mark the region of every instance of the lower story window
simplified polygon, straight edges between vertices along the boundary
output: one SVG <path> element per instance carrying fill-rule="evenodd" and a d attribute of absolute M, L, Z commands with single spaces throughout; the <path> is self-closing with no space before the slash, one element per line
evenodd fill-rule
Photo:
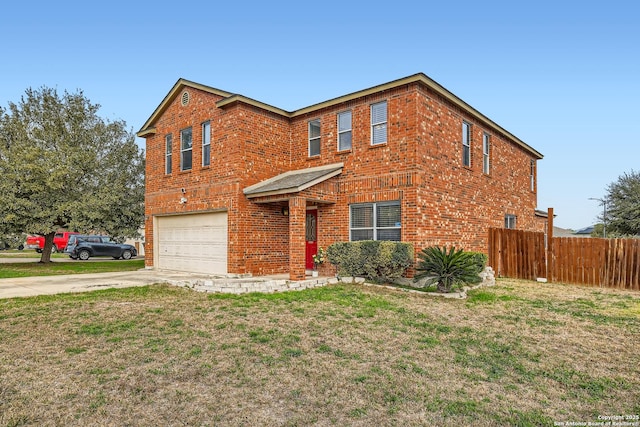
<path fill-rule="evenodd" d="M 506 216 L 505 214 L 505 228 L 508 229 L 515 229 L 516 227 L 516 216 L 511 214 L 507 214 Z"/>
<path fill-rule="evenodd" d="M 401 241 L 401 210 L 399 201 L 393 201 L 391 202 L 384 202 L 361 204 L 355 204 L 350 206 L 350 241 L 369 240 L 378 240 Z"/>

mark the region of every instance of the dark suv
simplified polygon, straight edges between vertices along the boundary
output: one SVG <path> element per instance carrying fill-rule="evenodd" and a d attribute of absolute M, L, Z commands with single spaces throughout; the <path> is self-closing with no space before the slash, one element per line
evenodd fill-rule
<path fill-rule="evenodd" d="M 86 260 L 91 257 L 108 256 L 118 259 L 121 258 L 127 260 L 137 256 L 137 251 L 134 246 L 127 244 L 121 244 L 111 241 L 110 236 L 92 235 L 72 235 L 64 251 L 69 254 L 70 258 L 75 259 Z"/>

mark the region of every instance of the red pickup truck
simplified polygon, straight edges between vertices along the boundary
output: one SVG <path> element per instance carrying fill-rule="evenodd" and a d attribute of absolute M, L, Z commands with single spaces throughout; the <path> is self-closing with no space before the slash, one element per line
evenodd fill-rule
<path fill-rule="evenodd" d="M 75 234 L 80 234 L 77 232 L 68 232 L 57 232 L 54 237 L 53 244 L 52 252 L 62 252 L 65 248 L 69 239 L 69 236 Z M 25 248 L 30 249 L 35 249 L 39 253 L 41 253 L 44 247 L 45 239 L 44 235 L 28 235 Z"/>

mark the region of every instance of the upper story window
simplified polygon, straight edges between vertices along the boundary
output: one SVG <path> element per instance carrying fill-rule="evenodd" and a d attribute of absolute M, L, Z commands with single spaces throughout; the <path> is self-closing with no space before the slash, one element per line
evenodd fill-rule
<path fill-rule="evenodd" d="M 535 161 L 536 160 L 532 159 L 530 161 L 530 183 L 531 191 L 535 191 Z"/>
<path fill-rule="evenodd" d="M 350 206 L 350 241 L 369 240 L 380 240 L 401 241 L 401 210 L 399 201 L 392 201 L 390 202 L 384 202 L 360 204 L 355 204 Z"/>
<path fill-rule="evenodd" d="M 346 111 L 338 114 L 338 151 L 350 150 L 352 146 L 352 111 Z"/>
<path fill-rule="evenodd" d="M 180 132 L 181 146 L 180 159 L 181 171 L 186 171 L 192 169 L 192 128 L 188 127 L 190 128 L 184 129 Z"/>
<path fill-rule="evenodd" d="M 309 157 L 317 156 L 320 155 L 320 144 L 321 140 L 320 133 L 320 120 L 316 119 L 309 122 L 309 146 L 308 144 Z"/>
<path fill-rule="evenodd" d="M 506 214 L 505 217 L 505 227 L 503 228 L 510 229 L 515 229 L 516 227 L 516 221 L 517 217 L 514 215 L 510 214 Z"/>
<path fill-rule="evenodd" d="M 373 145 L 387 143 L 387 101 L 382 102 L 371 105 L 371 144 Z"/>
<path fill-rule="evenodd" d="M 173 135 L 169 134 L 165 136 L 165 174 L 171 174 L 172 172 L 172 136 Z"/>
<path fill-rule="evenodd" d="M 463 166 L 471 167 L 471 125 L 468 123 L 463 121 L 462 126 L 462 142 L 463 146 L 462 155 L 462 162 Z"/>
<path fill-rule="evenodd" d="M 483 137 L 483 173 L 488 175 L 489 173 L 490 175 L 490 135 L 484 132 Z"/>
<path fill-rule="evenodd" d="M 210 122 L 209 121 L 202 123 L 202 166 L 209 166 L 211 162 L 211 131 Z"/>

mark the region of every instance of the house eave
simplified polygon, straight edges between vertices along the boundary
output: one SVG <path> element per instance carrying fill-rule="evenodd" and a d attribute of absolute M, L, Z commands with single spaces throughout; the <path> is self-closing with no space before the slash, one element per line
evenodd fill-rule
<path fill-rule="evenodd" d="M 176 96 L 186 87 L 193 88 L 217 95 L 223 98 L 215 103 L 218 108 L 224 108 L 239 103 L 252 106 L 281 116 L 285 118 L 290 119 L 310 114 L 322 109 L 334 106 L 361 98 L 397 88 L 404 85 L 418 83 L 440 95 L 445 99 L 488 127 L 501 134 L 538 160 L 543 158 L 542 154 L 483 114 L 422 72 L 413 75 L 318 103 L 290 112 L 242 95 L 231 93 L 184 79 L 179 79 L 137 134 L 140 138 L 154 134 L 153 126 L 158 117 L 165 111 Z"/>
<path fill-rule="evenodd" d="M 270 105 L 239 94 L 234 94 L 219 101 L 215 104 L 219 108 L 224 108 L 237 103 L 241 103 L 259 108 L 282 116 L 289 118 L 291 117 L 291 113 L 279 108 Z"/>
<path fill-rule="evenodd" d="M 542 159 L 543 155 L 532 147 L 493 121 L 457 96 L 423 73 L 418 73 L 413 75 L 342 96 L 303 108 L 289 113 L 291 118 L 311 113 L 315 111 L 351 101 L 364 97 L 396 88 L 405 85 L 416 83 L 421 84 L 437 93 L 462 110 L 471 114 L 474 118 L 495 129 L 504 135 L 537 159 Z"/>
<path fill-rule="evenodd" d="M 139 137 L 143 138 L 155 134 L 157 129 L 153 126 L 157 119 L 162 115 L 177 96 L 186 88 L 192 88 L 223 97 L 228 97 L 234 95 L 228 92 L 181 78 L 175 83 L 175 84 L 152 114 L 136 134 Z"/>

